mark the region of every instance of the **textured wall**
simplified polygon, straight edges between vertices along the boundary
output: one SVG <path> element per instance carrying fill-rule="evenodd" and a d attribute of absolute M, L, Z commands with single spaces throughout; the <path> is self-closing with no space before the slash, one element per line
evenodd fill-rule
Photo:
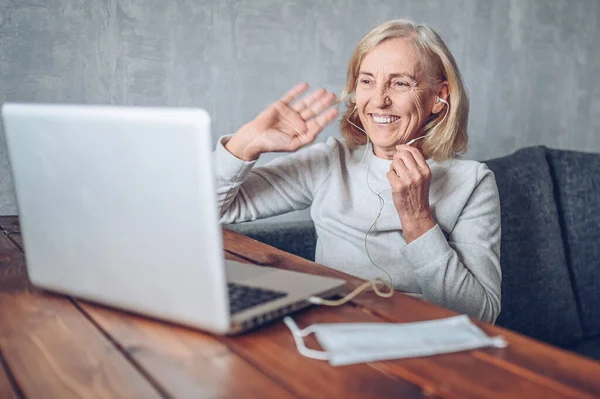
<path fill-rule="evenodd" d="M 429 24 L 440 33 L 455 56 L 467 82 L 472 102 L 469 158 L 480 159 L 502 155 L 526 145 L 541 144 L 559 148 L 600 151 L 600 2 L 596 0 L 484 0 L 480 1 L 408 0 L 381 0 L 367 4 L 364 0 L 240 0 L 0 0 L 0 101 L 18 101 L 190 106 L 205 107 L 214 117 L 214 136 L 230 133 L 283 93 L 288 87 L 301 80 L 341 92 L 347 60 L 357 40 L 372 27 L 385 20 L 405 17 Z M 3 138 L 0 131 L 0 214 L 16 214 Z M 329 127 L 323 136 L 337 134 L 336 127 Z"/>

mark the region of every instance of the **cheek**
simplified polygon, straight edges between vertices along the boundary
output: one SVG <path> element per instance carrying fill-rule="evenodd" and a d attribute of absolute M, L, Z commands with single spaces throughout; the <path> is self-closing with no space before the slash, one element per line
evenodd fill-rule
<path fill-rule="evenodd" d="M 417 116 L 420 120 L 423 115 L 423 104 L 422 97 L 418 92 L 410 91 L 398 96 L 396 104 L 401 112 L 406 116 Z"/>
<path fill-rule="evenodd" d="M 355 95 L 355 99 L 356 105 L 359 110 L 363 110 L 368 101 L 368 97 L 366 94 L 359 91 L 357 91 Z"/>

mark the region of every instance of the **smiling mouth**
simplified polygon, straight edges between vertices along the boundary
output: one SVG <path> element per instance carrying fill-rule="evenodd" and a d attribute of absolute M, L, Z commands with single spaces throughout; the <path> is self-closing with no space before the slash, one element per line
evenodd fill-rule
<path fill-rule="evenodd" d="M 381 115 L 369 114 L 369 115 L 375 123 L 382 125 L 394 123 L 400 119 L 400 117 L 393 115 Z"/>

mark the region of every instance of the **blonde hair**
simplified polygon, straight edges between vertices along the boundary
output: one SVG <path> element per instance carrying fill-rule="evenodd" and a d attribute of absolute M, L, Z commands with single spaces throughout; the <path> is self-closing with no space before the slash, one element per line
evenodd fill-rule
<path fill-rule="evenodd" d="M 440 113 L 431 115 L 426 122 L 423 130 L 427 136 L 422 143 L 422 151 L 426 157 L 439 161 L 446 160 L 466 151 L 468 139 L 467 130 L 469 103 L 466 91 L 460 72 L 452 55 L 439 35 L 432 29 L 422 24 L 417 24 L 408 20 L 391 20 L 383 23 L 373 29 L 362 38 L 356 47 L 350 59 L 348 66 L 346 83 L 340 101 L 346 101 L 347 109 L 342 118 L 340 125 L 342 135 L 351 149 L 367 143 L 366 135 L 348 122 L 348 118 L 353 124 L 363 127 L 356 112 L 355 94 L 360 66 L 366 55 L 377 46 L 386 40 L 398 38 L 407 39 L 419 52 L 421 56 L 421 65 L 428 78 L 429 89 L 438 91 L 444 81 L 448 83 L 448 104 Z M 446 112 L 448 112 L 446 118 L 440 123 Z"/>

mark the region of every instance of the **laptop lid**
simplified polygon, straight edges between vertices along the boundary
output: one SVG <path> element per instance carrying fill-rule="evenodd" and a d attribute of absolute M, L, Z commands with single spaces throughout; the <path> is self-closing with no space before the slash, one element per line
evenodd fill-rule
<path fill-rule="evenodd" d="M 223 266 L 222 235 L 218 224 L 211 154 L 210 117 L 202 109 L 176 109 L 128 107 L 25 104 L 4 104 L 2 114 L 30 279 L 35 286 L 100 302 L 220 333 L 227 331 L 230 325 L 225 271 Z"/>

